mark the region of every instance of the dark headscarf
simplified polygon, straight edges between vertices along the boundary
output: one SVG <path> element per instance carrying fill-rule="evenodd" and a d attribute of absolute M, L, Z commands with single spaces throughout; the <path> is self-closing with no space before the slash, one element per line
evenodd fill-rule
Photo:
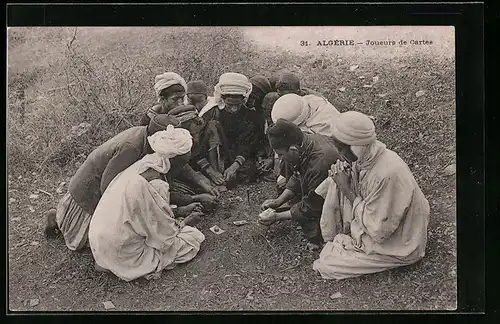
<path fill-rule="evenodd" d="M 261 75 L 257 75 L 250 78 L 250 82 L 252 83 L 252 86 L 257 88 L 261 90 L 262 94 L 264 94 L 264 95 L 270 92 L 271 92 L 271 86 L 268 79 Z"/>
<path fill-rule="evenodd" d="M 277 92 L 270 92 L 265 95 L 265 96 L 262 103 L 262 107 L 264 110 L 265 111 L 271 111 L 275 102 L 279 99 L 279 96 Z"/>
<path fill-rule="evenodd" d="M 187 90 L 186 94 L 203 94 L 208 96 L 208 90 L 206 85 L 203 81 L 199 80 L 194 80 L 196 81 L 192 81 L 188 82 L 187 86 Z"/>
<path fill-rule="evenodd" d="M 276 85 L 276 88 L 282 90 L 292 91 L 296 91 L 300 90 L 300 81 L 298 77 L 295 74 L 291 73 L 283 73 L 280 77 Z"/>
<path fill-rule="evenodd" d="M 276 92 L 277 89 L 276 86 L 279 79 L 279 77 L 275 75 L 273 75 L 269 78 L 268 79 L 271 87 L 271 91 L 274 92 Z"/>
<path fill-rule="evenodd" d="M 288 148 L 293 145 L 301 145 L 304 135 L 299 127 L 294 124 L 283 119 L 278 119 L 274 126 L 270 127 L 267 132 L 270 144 L 273 149 Z"/>

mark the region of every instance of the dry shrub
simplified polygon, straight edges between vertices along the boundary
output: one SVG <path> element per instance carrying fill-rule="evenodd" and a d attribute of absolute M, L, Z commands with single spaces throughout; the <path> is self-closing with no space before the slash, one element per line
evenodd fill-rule
<path fill-rule="evenodd" d="M 79 42 L 78 28 L 71 35 L 67 29 L 60 31 L 44 31 L 43 35 L 52 38 L 67 37 L 64 46 L 56 51 L 63 53 L 62 65 L 36 68 L 20 70 L 9 67 L 9 114 L 8 118 L 9 132 L 9 167 L 21 166 L 25 170 L 43 168 L 54 164 L 61 167 L 78 165 L 93 149 L 121 131 L 138 124 L 142 115 L 155 101 L 153 86 L 155 75 L 168 71 L 174 71 L 180 74 L 187 80 L 202 79 L 212 88 L 222 73 L 231 71 L 245 73 L 251 71 L 252 59 L 258 57 L 254 48 L 245 42 L 241 33 L 231 28 L 222 28 L 202 30 L 183 28 L 174 33 L 166 31 L 164 37 L 154 36 L 158 48 L 165 48 L 164 51 L 149 51 L 139 46 L 141 39 L 131 38 L 127 44 L 115 42 L 112 53 L 105 43 L 107 54 Z M 71 130 L 82 123 L 89 124 L 85 132 L 73 137 Z M 43 89 L 48 77 L 57 79 L 59 86 L 52 89 Z M 30 88 L 29 100 L 25 99 Z M 22 99 L 15 95 L 23 93 Z"/>
<path fill-rule="evenodd" d="M 52 59 L 44 58 L 39 65 L 35 59 L 26 66 L 20 54 L 9 60 L 9 89 L 8 140 L 9 165 L 22 166 L 26 169 L 43 167 L 55 163 L 60 166 L 74 166 L 96 147 L 117 133 L 138 123 L 142 115 L 156 100 L 153 88 L 155 75 L 168 71 L 177 72 L 187 80 L 202 79 L 211 90 L 221 74 L 229 71 L 242 73 L 250 77 L 256 74 L 268 76 L 286 71 L 296 72 L 304 86 L 321 92 L 342 111 L 354 109 L 378 117 L 381 137 L 392 147 L 405 149 L 411 144 L 403 141 L 395 130 L 396 125 L 405 125 L 417 139 L 425 123 L 436 122 L 435 117 L 426 112 L 454 100 L 454 81 L 453 62 L 444 58 L 409 55 L 388 60 L 361 56 L 339 57 L 334 55 L 310 54 L 301 56 L 288 51 L 278 52 L 257 47 L 246 40 L 240 30 L 227 27 L 201 29 L 189 27 L 171 29 L 153 28 L 125 32 L 119 29 L 34 29 L 27 33 L 9 33 L 9 54 L 32 48 L 39 59 L 47 48 L 46 37 L 59 46 L 53 50 Z M 71 132 L 71 128 L 86 122 L 91 125 L 85 133 L 62 142 Z M 428 89 L 427 100 L 415 99 L 415 91 Z M 381 79 L 369 89 L 362 86 L 377 75 Z M 396 105 L 389 107 L 384 103 L 388 98 Z M 389 120 L 393 120 L 391 128 L 383 125 Z M 350 65 L 359 65 L 358 69 L 350 71 Z M 420 127 L 410 127 L 411 123 L 418 123 Z M 337 91 L 341 87 L 347 87 L 344 92 Z M 436 129 L 443 129 L 444 125 L 436 125 Z M 48 84 L 55 88 L 46 90 Z"/>

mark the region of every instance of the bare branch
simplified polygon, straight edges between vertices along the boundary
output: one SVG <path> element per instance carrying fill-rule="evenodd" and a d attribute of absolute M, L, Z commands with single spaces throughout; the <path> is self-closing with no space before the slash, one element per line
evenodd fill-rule
<path fill-rule="evenodd" d="M 70 51 L 72 46 L 72 45 L 75 40 L 76 40 L 76 36 L 78 27 L 75 27 L 73 36 L 71 40 L 70 41 L 67 46 Z"/>

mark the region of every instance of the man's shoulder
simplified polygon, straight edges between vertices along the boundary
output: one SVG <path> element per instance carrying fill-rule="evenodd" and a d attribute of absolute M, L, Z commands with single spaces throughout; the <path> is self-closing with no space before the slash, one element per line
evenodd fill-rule
<path fill-rule="evenodd" d="M 328 160 L 332 159 L 336 159 L 340 156 L 338 151 L 332 139 L 326 135 L 318 134 L 308 134 L 304 133 L 304 137 L 306 140 L 311 142 L 313 146 L 313 150 L 323 157 L 328 159 Z"/>
<path fill-rule="evenodd" d="M 332 138 L 326 135 L 315 133 L 304 133 L 304 137 L 307 138 L 312 141 L 316 142 L 316 144 L 321 146 L 328 147 L 332 147 L 336 149 Z"/>
<path fill-rule="evenodd" d="M 122 146 L 139 146 L 143 144 L 147 134 L 147 126 L 134 126 L 125 130 L 118 134 L 113 138 L 116 145 L 121 147 Z"/>
<path fill-rule="evenodd" d="M 376 161 L 373 169 L 374 169 L 380 178 L 391 179 L 396 179 L 405 174 L 410 173 L 411 175 L 411 171 L 405 161 L 395 152 L 389 149 L 385 149 L 384 151 Z"/>

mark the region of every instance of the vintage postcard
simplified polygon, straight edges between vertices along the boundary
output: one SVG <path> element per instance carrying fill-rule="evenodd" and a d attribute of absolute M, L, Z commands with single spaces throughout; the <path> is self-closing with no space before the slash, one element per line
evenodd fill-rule
<path fill-rule="evenodd" d="M 456 310 L 457 304 L 455 27 L 448 26 L 302 26 L 214 27 L 8 27 L 8 96 L 7 129 L 8 179 L 9 309 L 13 311 L 261 311 Z"/>

